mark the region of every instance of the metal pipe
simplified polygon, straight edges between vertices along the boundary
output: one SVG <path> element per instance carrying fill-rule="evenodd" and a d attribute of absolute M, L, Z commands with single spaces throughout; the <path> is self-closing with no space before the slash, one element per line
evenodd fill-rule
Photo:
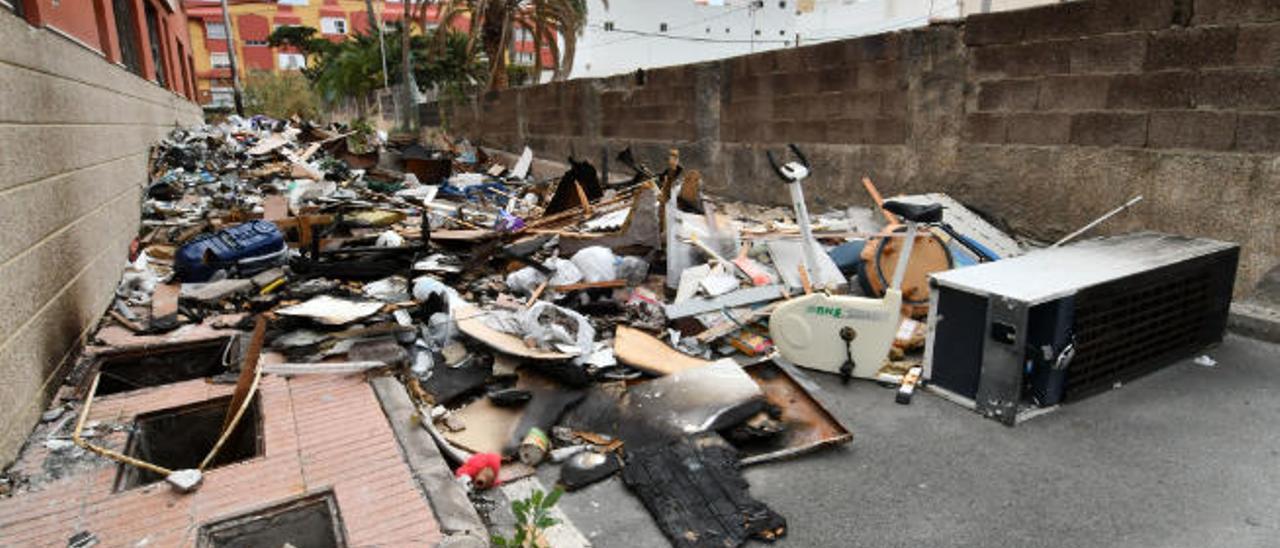
<path fill-rule="evenodd" d="M 1114 216 L 1143 200 L 1143 196 L 1139 195 L 1131 199 L 1119 207 L 1107 213 L 1074 232 L 1064 237 L 1050 246 L 1050 248 L 1056 248 L 1075 238 Z"/>
<path fill-rule="evenodd" d="M 168 477 L 173 471 L 163 467 L 147 462 L 89 443 L 81 437 L 81 433 L 88 416 L 101 375 L 100 371 L 94 377 L 72 434 L 72 440 L 76 445 L 105 457 L 127 464 L 154 472 Z"/>
<path fill-rule="evenodd" d="M 917 223 L 909 221 L 907 221 L 907 234 L 899 257 L 895 269 L 892 282 L 890 288 L 900 290 L 904 278 L 918 230 Z"/>
<path fill-rule="evenodd" d="M 798 180 L 787 185 L 789 190 L 800 228 L 802 240 L 803 256 L 806 270 L 816 278 L 820 278 L 821 274 L 817 270 L 819 265 L 815 247 L 817 245 L 812 232 L 812 227 L 802 189 L 802 182 Z"/>

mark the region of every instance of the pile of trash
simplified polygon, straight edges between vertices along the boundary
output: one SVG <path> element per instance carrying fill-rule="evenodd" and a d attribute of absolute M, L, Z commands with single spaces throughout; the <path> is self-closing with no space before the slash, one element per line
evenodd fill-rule
<path fill-rule="evenodd" d="M 787 521 L 751 496 L 738 468 L 850 442 L 852 435 L 812 394 L 813 383 L 792 364 L 898 387 L 898 402 L 907 403 L 918 378 L 931 272 L 1019 254 L 1023 246 L 946 195 L 881 199 L 869 179 L 863 182 L 879 207 L 830 212 L 809 218 L 801 189 L 809 168 L 802 155 L 776 168 L 795 200 L 795 208 L 767 208 L 706 197 L 699 172 L 682 165 L 676 149 L 657 173 L 624 151 L 617 160 L 632 169 L 629 177 L 604 177 L 588 162 L 572 158 L 562 172 L 534 173 L 532 150 L 505 160 L 462 139 L 399 139 L 372 131 L 260 118 L 233 118 L 219 125 L 176 130 L 154 149 L 140 230 L 107 322 L 137 335 L 160 334 L 208 320 L 254 332 L 248 348 L 284 356 L 239 375 L 390 374 L 401 380 L 420 408 L 423 422 L 468 488 L 478 490 L 532 474 L 538 466 L 560 466 L 560 485 L 571 491 L 619 474 L 675 544 L 728 546 L 785 535 Z M 930 217 L 936 202 L 947 208 L 947 224 Z"/>

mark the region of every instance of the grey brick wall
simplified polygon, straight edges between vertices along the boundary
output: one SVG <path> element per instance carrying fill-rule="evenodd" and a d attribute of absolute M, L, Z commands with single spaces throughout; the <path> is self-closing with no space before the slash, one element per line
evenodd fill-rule
<path fill-rule="evenodd" d="M 97 54 L 46 30 L 35 29 L 9 13 L 0 12 L 0 311 L 0 415 L 0 464 L 11 461 L 67 370 L 79 344 L 108 305 L 138 225 L 140 191 L 147 179 L 148 147 L 175 126 L 196 123 L 202 118 L 198 106 L 105 60 Z"/>

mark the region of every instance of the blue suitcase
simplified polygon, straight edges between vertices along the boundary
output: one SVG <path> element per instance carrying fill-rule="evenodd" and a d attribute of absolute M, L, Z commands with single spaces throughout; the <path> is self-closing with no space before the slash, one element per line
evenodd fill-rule
<path fill-rule="evenodd" d="M 180 248 L 175 257 L 174 267 L 177 280 L 188 283 L 208 282 L 221 272 L 228 278 L 246 277 L 287 262 L 288 252 L 283 233 L 271 222 L 254 220 L 210 234 L 201 235 Z"/>

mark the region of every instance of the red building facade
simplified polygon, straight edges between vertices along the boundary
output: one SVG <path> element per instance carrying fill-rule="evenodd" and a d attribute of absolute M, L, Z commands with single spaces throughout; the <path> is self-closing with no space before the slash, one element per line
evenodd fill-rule
<path fill-rule="evenodd" d="M 186 16 L 174 0 L 0 0 L 0 6 L 7 7 L 22 17 L 31 25 L 52 31 L 92 51 L 140 76 L 189 99 L 195 100 L 197 96 L 194 64 Z"/>

